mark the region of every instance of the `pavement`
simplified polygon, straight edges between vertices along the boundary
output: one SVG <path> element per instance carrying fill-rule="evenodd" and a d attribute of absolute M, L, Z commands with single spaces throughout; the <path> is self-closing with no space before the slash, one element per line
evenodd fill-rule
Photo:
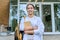
<path fill-rule="evenodd" d="M 14 40 L 14 35 L 7 35 L 1 36 L 0 34 L 0 40 Z"/>
<path fill-rule="evenodd" d="M 14 40 L 14 32 L 8 32 L 10 33 L 6 32 L 0 32 L 0 40 Z"/>

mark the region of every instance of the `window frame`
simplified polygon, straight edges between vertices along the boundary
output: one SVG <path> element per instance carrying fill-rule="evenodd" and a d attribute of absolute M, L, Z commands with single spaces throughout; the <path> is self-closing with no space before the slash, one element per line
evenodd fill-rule
<path fill-rule="evenodd" d="M 59 4 L 60 2 L 37 2 L 38 5 L 39 3 L 39 9 L 41 20 L 42 18 L 42 10 L 41 12 L 42 8 L 42 5 L 51 5 L 51 14 L 52 18 L 51 16 L 52 22 L 52 32 L 44 32 L 44 34 L 60 34 L 60 32 L 56 32 L 55 29 L 55 22 L 54 18 L 55 20 L 54 13 L 54 6 L 53 8 L 54 4 Z M 23 3 L 28 4 L 30 2 L 22 2 L 18 1 L 18 5 L 15 6 L 18 6 L 18 13 L 17 11 L 18 14 L 19 16 L 19 10 L 20 10 L 19 7 L 20 3 Z M 19 17 L 18 15 L 18 19 L 17 18 L 18 21 L 18 25 L 19 23 Z M 37 4 L 35 2 L 31 2 L 33 4 Z M 13 4 L 12 6 L 14 6 Z"/>

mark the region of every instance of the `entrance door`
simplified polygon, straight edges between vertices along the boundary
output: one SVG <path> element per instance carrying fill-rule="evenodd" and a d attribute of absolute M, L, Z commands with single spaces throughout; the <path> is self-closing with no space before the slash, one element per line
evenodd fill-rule
<path fill-rule="evenodd" d="M 42 18 L 45 28 L 45 32 L 52 32 L 52 20 L 51 17 L 52 19 L 51 15 L 52 11 L 51 10 L 51 4 L 43 4 L 41 5 L 42 7 Z"/>

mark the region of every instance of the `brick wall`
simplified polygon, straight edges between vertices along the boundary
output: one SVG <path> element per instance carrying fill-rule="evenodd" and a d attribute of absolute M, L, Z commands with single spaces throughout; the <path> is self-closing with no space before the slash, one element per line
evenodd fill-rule
<path fill-rule="evenodd" d="M 9 17 L 9 1 L 11 0 L 0 0 L 0 26 L 1 24 L 8 25 Z"/>

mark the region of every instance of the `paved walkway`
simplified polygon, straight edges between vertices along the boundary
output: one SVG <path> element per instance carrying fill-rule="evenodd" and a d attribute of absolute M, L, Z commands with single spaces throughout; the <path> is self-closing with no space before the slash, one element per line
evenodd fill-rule
<path fill-rule="evenodd" d="M 14 40 L 14 35 L 10 35 L 6 36 L 7 35 L 3 36 L 0 36 L 0 40 Z"/>

